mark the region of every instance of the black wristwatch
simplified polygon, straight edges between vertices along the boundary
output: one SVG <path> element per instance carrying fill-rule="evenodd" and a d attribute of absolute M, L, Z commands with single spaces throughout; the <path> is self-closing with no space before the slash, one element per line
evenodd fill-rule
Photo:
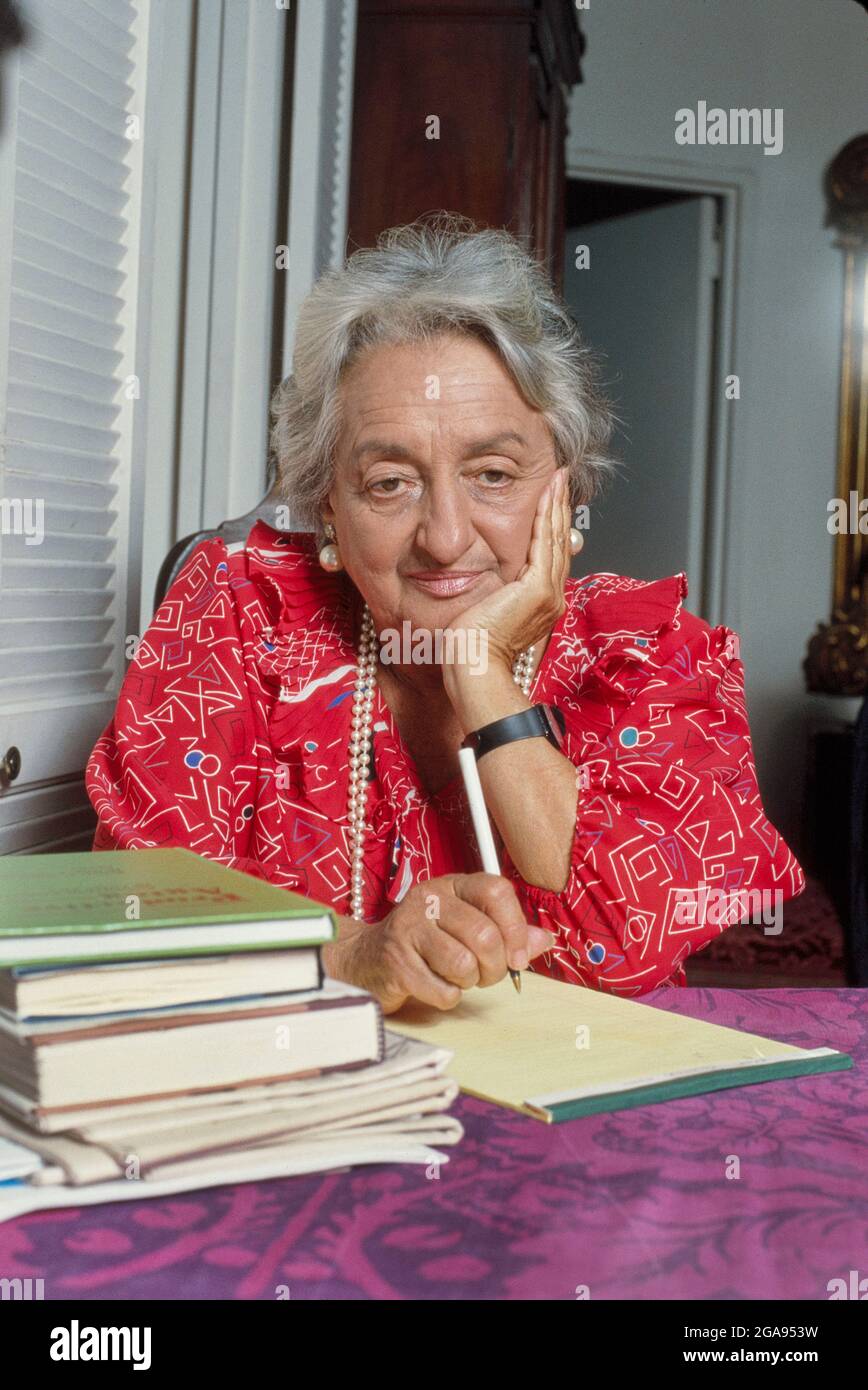
<path fill-rule="evenodd" d="M 562 712 L 554 705 L 538 704 L 528 709 L 493 722 L 467 735 L 463 742 L 463 747 L 472 748 L 478 761 L 487 753 L 498 747 L 511 742 L 534 737 L 544 736 L 558 750 L 563 747 L 566 722 Z"/>

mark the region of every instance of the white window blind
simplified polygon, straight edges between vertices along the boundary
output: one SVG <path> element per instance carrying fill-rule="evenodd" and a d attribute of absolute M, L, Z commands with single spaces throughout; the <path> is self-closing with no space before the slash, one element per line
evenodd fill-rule
<path fill-rule="evenodd" d="M 25 0 L 19 5 L 28 33 L 25 45 L 4 69 L 4 115 L 0 138 L 0 498 L 0 759 L 11 744 L 21 749 L 22 770 L 13 792 L 80 774 L 91 747 L 111 714 L 124 663 L 130 443 L 137 392 L 134 355 L 138 245 L 141 204 L 140 132 L 127 123 L 142 112 L 143 32 L 148 0 Z M 61 815 L 73 808 L 67 792 Z"/>

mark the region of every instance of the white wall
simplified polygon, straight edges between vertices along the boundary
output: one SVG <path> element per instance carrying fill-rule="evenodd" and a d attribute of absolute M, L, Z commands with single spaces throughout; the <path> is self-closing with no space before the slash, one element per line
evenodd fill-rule
<path fill-rule="evenodd" d="M 823 171 L 842 145 L 865 127 L 868 15 L 852 0 L 730 0 L 670 0 L 655 6 L 635 0 L 594 0 L 580 18 L 588 37 L 583 83 L 573 91 L 566 162 L 572 174 L 609 167 L 621 173 L 730 180 L 743 188 L 736 268 L 733 368 L 741 377 L 741 400 L 731 403 L 733 503 L 727 545 L 724 620 L 741 634 L 755 750 L 766 809 L 798 854 L 804 849 L 801 830 L 803 783 L 809 724 L 821 708 L 848 717 L 859 703 L 807 695 L 801 666 L 808 638 L 830 612 L 833 552 L 825 505 L 836 490 L 836 436 L 841 324 L 841 255 L 824 223 Z M 675 145 L 675 111 L 703 100 L 710 106 L 783 108 L 783 153 L 767 157 L 759 147 Z"/>

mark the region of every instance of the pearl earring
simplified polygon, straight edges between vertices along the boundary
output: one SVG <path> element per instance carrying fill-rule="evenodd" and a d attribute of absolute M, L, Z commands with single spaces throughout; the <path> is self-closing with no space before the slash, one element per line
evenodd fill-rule
<path fill-rule="evenodd" d="M 329 572 L 339 572 L 343 567 L 338 547 L 335 542 L 336 536 L 332 523 L 326 523 L 324 527 L 328 543 L 319 550 L 319 562 L 323 569 Z"/>
<path fill-rule="evenodd" d="M 582 548 L 584 543 L 584 539 L 582 534 L 577 528 L 570 528 L 570 548 L 572 556 L 578 554 Z"/>

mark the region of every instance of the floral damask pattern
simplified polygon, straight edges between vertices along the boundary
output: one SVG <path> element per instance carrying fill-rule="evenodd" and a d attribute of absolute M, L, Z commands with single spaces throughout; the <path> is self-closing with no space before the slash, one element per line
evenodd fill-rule
<path fill-rule="evenodd" d="M 854 1070 L 756 1085 L 549 1126 L 466 1097 L 456 1107 L 467 1134 L 438 1175 L 417 1167 L 387 1166 L 213 1189 L 180 1197 L 33 1214 L 0 1225 L 0 1273 L 44 1279 L 46 1299 L 323 1299 L 575 1299 L 587 1292 L 591 1299 L 828 1299 L 827 1283 L 855 1269 L 868 1276 L 868 1000 L 859 990 L 662 990 L 642 1002 L 808 1047 L 830 1045 L 853 1056 Z"/>

